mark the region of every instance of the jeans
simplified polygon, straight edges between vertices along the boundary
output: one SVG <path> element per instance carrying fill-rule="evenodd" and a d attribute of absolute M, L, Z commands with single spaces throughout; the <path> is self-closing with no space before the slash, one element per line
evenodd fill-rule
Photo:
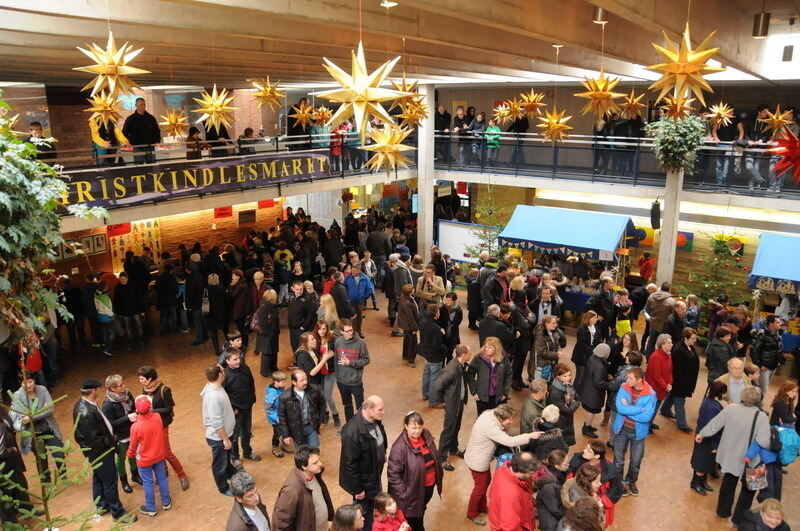
<path fill-rule="evenodd" d="M 178 316 L 177 314 L 178 325 L 181 330 L 189 330 L 188 310 L 181 305 L 177 309 Z"/>
<path fill-rule="evenodd" d="M 312 425 L 303 425 L 304 435 L 304 439 L 303 444 L 313 447 L 318 448 L 320 447 L 320 443 L 319 434 Z M 295 441 L 296 445 L 300 443 L 299 441 Z"/>
<path fill-rule="evenodd" d="M 106 323 L 101 323 L 103 341 L 105 349 L 109 350 L 113 349 L 116 337 L 114 320 Z"/>
<path fill-rule="evenodd" d="M 334 397 L 333 396 L 333 389 L 336 382 L 336 378 L 335 373 L 323 375 L 323 383 L 322 388 L 324 397 L 329 411 L 333 415 L 338 417 L 338 412 Z"/>
<path fill-rule="evenodd" d="M 758 385 L 761 390 L 762 397 L 765 397 L 769 387 L 769 384 L 776 370 L 774 369 L 761 369 L 759 376 Z"/>
<path fill-rule="evenodd" d="M 373 285 L 378 286 L 383 286 L 384 274 L 385 272 L 384 267 L 387 261 L 387 257 L 383 255 L 376 255 L 372 257 L 376 266 L 377 272 L 377 277 L 372 279 Z"/>
<path fill-rule="evenodd" d="M 142 154 L 135 154 L 133 157 L 134 164 L 150 164 L 155 162 L 154 147 L 149 145 L 147 146 L 141 146 L 134 148 L 134 152 L 139 152 Z"/>
<path fill-rule="evenodd" d="M 299 348 L 301 336 L 304 331 L 300 328 L 289 328 L 290 336 L 290 342 L 293 353 Z"/>
<path fill-rule="evenodd" d="M 68 334 L 71 351 L 76 351 L 80 348 L 85 348 L 87 345 L 85 330 L 85 319 L 83 314 L 73 314 L 73 320 L 67 323 Z"/>
<path fill-rule="evenodd" d="M 765 177 L 765 166 L 768 166 L 769 159 L 760 157 L 749 156 L 745 158 L 745 172 L 749 175 L 748 186 L 751 188 L 764 185 L 768 182 Z"/>
<path fill-rule="evenodd" d="M 229 485 L 228 481 L 236 471 L 235 467 L 231 463 L 231 450 L 225 450 L 223 440 L 216 441 L 206 438 L 207 444 L 211 447 L 212 457 L 212 463 L 211 467 L 213 477 L 219 492 L 224 494 L 229 489 Z"/>
<path fill-rule="evenodd" d="M 718 156 L 716 160 L 716 184 L 721 185 L 727 185 L 729 177 L 730 176 L 733 164 L 733 151 L 727 151 L 723 154 Z"/>
<path fill-rule="evenodd" d="M 476 518 L 482 513 L 488 513 L 487 496 L 486 496 L 491 480 L 491 472 L 488 470 L 479 472 L 470 469 L 473 479 L 474 485 L 469 498 L 466 518 Z"/>
<path fill-rule="evenodd" d="M 173 334 L 176 330 L 176 306 L 162 306 L 161 309 L 161 322 L 163 330 L 166 334 Z"/>
<path fill-rule="evenodd" d="M 112 516 L 116 519 L 121 517 L 126 513 L 120 501 L 117 486 L 117 473 L 114 461 L 114 456 L 113 452 L 109 452 L 100 459 L 98 468 L 94 469 L 92 479 L 92 493 L 93 499 L 98 500 L 97 505 L 98 509 L 107 510 L 111 512 Z"/>
<path fill-rule="evenodd" d="M 444 162 L 450 162 L 450 157 L 449 140 L 437 139 L 435 142 L 435 146 L 436 156 Z"/>
<path fill-rule="evenodd" d="M 162 506 L 167 506 L 171 504 L 171 498 L 169 490 L 169 482 L 166 473 L 166 460 L 162 460 L 152 465 L 139 467 L 141 477 L 145 496 L 145 508 L 149 511 L 153 511 L 157 510 L 155 499 L 155 491 L 154 476 L 157 483 L 161 497 Z"/>
<path fill-rule="evenodd" d="M 461 142 L 460 141 L 459 146 L 458 164 L 461 166 L 465 166 L 468 162 L 470 155 L 471 147 L 470 149 L 470 144 Z"/>
<path fill-rule="evenodd" d="M 234 413 L 235 423 L 233 434 L 231 438 L 232 445 L 231 454 L 232 459 L 240 459 L 239 442 L 241 440 L 242 455 L 247 456 L 252 455 L 252 449 L 250 442 L 252 435 L 252 408 L 241 409 Z"/>
<path fill-rule="evenodd" d="M 355 401 L 355 408 L 356 410 L 360 408 L 364 399 L 364 389 L 362 383 L 356 384 L 345 384 L 337 381 L 337 383 L 344 407 L 345 419 L 350 420 L 354 413 L 353 401 Z"/>
<path fill-rule="evenodd" d="M 649 357 L 655 349 L 655 345 L 657 337 L 663 332 L 655 330 L 651 325 L 650 327 L 644 354 L 649 361 Z"/>
<path fill-rule="evenodd" d="M 677 418 L 677 428 L 689 428 L 686 420 L 685 405 L 685 397 L 674 396 L 671 392 L 662 404 L 660 411 L 671 415 L 673 412 L 673 405 L 674 407 L 674 414 Z"/>
<path fill-rule="evenodd" d="M 736 486 L 739 482 L 740 478 L 730 473 L 725 473 L 719 488 L 719 495 L 716 512 L 717 516 L 724 518 L 730 517 L 736 490 Z M 755 492 L 747 489 L 744 473 L 741 479 L 741 489 L 731 520 L 735 525 L 741 522 L 746 513 L 750 509 Z"/>
<path fill-rule="evenodd" d="M 120 316 L 120 319 L 124 322 L 125 331 L 128 341 L 130 347 L 132 347 L 136 344 L 143 344 L 144 333 L 142 323 L 142 319 L 140 314 L 135 314 L 131 316 Z"/>
<path fill-rule="evenodd" d="M 514 146 L 512 154 L 510 161 L 510 165 L 524 165 L 526 161 L 525 160 L 524 152 L 522 148 L 522 139 L 518 138 Z"/>
<path fill-rule="evenodd" d="M 432 398 L 430 391 L 442 368 L 442 363 L 433 363 L 426 361 L 423 372 L 422 383 L 422 389 L 423 399 L 429 400 L 429 406 L 434 407 L 435 403 Z"/>
<path fill-rule="evenodd" d="M 489 146 L 491 147 L 487 147 L 487 166 L 497 166 L 497 163 L 499 151 L 499 147 L 493 147 Z"/>
<path fill-rule="evenodd" d="M 636 440 L 636 434 L 623 428 L 614 437 L 614 463 L 617 469 L 618 476 L 624 483 L 637 483 L 641 462 L 644 455 L 645 444 L 645 439 Z M 625 455 L 629 445 L 630 447 L 630 461 L 627 475 L 624 475 Z"/>
<path fill-rule="evenodd" d="M 192 317 L 193 323 L 195 330 L 195 343 L 204 343 L 204 320 L 200 309 L 192 309 Z M 244 337 L 243 339 L 243 345 L 244 343 Z"/>

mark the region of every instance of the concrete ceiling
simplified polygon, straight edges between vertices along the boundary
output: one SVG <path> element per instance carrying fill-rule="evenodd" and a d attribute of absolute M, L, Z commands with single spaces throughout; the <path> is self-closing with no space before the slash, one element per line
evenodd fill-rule
<path fill-rule="evenodd" d="M 286 82 L 315 83 L 331 81 L 321 66 L 323 55 L 349 70 L 349 52 L 362 37 L 370 67 L 395 55 L 403 55 L 399 70 L 405 68 L 410 76 L 438 80 L 454 77 L 485 81 L 487 74 L 535 80 L 534 72 L 575 76 L 602 66 L 614 74 L 641 77 L 638 65 L 648 65 L 658 60 L 650 42 L 662 42 L 661 29 L 677 41 L 686 21 L 686 3 L 663 0 L 398 0 L 399 5 L 387 10 L 376 0 L 97 0 L 64 0 L 58 1 L 0 0 L 0 81 L 40 82 L 53 85 L 82 86 L 90 77 L 71 68 L 90 63 L 75 47 L 94 42 L 104 46 L 109 26 L 120 45 L 124 40 L 144 49 L 133 64 L 153 73 L 135 78 L 142 85 L 207 85 L 213 82 L 232 88 L 247 87 L 247 79 L 266 76 Z M 722 47 L 717 60 L 750 74 L 761 76 L 759 60 L 764 42 L 750 38 L 754 13 L 762 9 L 760 0 L 703 0 L 692 5 L 692 34 L 695 44 L 713 30 L 718 30 L 712 44 Z M 774 26 L 785 23 L 800 10 L 800 0 L 769 0 L 768 10 L 773 13 Z M 601 27 L 591 22 L 593 6 L 604 7 L 610 14 L 601 51 Z M 556 69 L 553 43 L 563 44 Z"/>

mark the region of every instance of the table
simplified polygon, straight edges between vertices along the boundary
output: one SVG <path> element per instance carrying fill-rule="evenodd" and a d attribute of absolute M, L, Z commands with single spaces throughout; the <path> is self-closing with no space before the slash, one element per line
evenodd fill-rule
<path fill-rule="evenodd" d="M 586 303 L 592 295 L 581 292 L 574 292 L 566 291 L 563 296 L 563 310 L 568 310 L 574 313 L 583 313 L 586 309 Z"/>

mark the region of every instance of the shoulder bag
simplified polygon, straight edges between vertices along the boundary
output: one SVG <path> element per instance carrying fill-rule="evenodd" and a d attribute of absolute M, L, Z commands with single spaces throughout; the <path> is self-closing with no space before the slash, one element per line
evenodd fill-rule
<path fill-rule="evenodd" d="M 759 460 L 759 464 L 756 466 L 752 466 L 748 463 L 745 469 L 746 486 L 749 491 L 757 491 L 767 487 L 766 465 Z M 757 410 L 754 417 L 751 429 L 748 446 L 752 443 L 753 440 L 755 427 L 760 410 Z"/>

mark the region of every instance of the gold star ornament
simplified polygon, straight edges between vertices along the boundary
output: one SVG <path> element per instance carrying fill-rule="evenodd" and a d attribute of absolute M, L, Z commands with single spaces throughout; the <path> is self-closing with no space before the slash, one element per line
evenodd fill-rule
<path fill-rule="evenodd" d="M 522 102 L 515 97 L 511 100 L 507 100 L 505 103 L 508 108 L 509 115 L 512 120 L 520 119 L 526 116 L 526 111 L 524 107 Z"/>
<path fill-rule="evenodd" d="M 286 97 L 279 85 L 280 81 L 271 84 L 269 77 L 267 78 L 263 80 L 253 81 L 252 84 L 256 91 L 253 96 L 257 101 L 257 107 L 260 108 L 264 105 L 269 105 L 270 109 L 274 110 L 281 105 L 281 99 Z"/>
<path fill-rule="evenodd" d="M 697 48 L 692 49 L 688 21 L 679 48 L 664 34 L 666 42 L 666 48 L 654 43 L 652 45 L 663 57 L 665 62 L 647 67 L 647 69 L 661 74 L 663 76 L 650 86 L 650 90 L 660 90 L 659 100 L 672 90 L 675 96 L 684 96 L 685 90 L 691 90 L 700 102 L 705 105 L 703 91 L 714 92 L 703 76 L 711 73 L 724 71 L 725 67 L 716 67 L 708 65 L 707 62 L 720 48 L 707 48 L 709 42 L 716 32 L 712 32 Z"/>
<path fill-rule="evenodd" d="M 590 78 L 586 77 L 581 83 L 587 90 L 584 92 L 576 93 L 575 96 L 589 100 L 580 113 L 585 114 L 591 112 L 599 119 L 613 112 L 619 112 L 619 107 L 613 100 L 617 98 L 624 97 L 624 94 L 612 91 L 621 79 L 617 78 L 606 77 L 603 69 L 601 68 L 598 78 Z"/>
<path fill-rule="evenodd" d="M 777 136 L 782 131 L 786 125 L 790 124 L 791 120 L 788 119 L 793 112 L 789 110 L 781 112 L 780 105 L 778 105 L 774 114 L 767 109 L 767 119 L 757 119 L 766 125 L 766 130 L 773 130 L 773 138 Z"/>
<path fill-rule="evenodd" d="M 531 116 L 541 114 L 541 108 L 546 106 L 542 101 L 544 97 L 544 93 L 538 93 L 531 89 L 529 93 L 521 93 L 520 96 L 522 99 L 522 107 L 527 115 Z"/>
<path fill-rule="evenodd" d="M 322 124 L 326 123 L 330 119 L 333 114 L 331 110 L 324 106 L 320 106 L 313 111 L 312 117 L 314 120 Z"/>
<path fill-rule="evenodd" d="M 620 114 L 623 118 L 632 119 L 637 116 L 642 117 L 642 110 L 646 105 L 639 103 L 645 94 L 643 93 L 636 97 L 633 88 L 629 96 L 625 96 L 625 100 L 619 105 L 620 109 Z"/>
<path fill-rule="evenodd" d="M 728 126 L 731 122 L 731 120 L 734 116 L 733 109 L 727 104 L 723 102 L 718 103 L 720 104 L 712 105 L 709 109 L 708 121 L 714 126 L 719 128 Z"/>
<path fill-rule="evenodd" d="M 162 120 L 159 124 L 165 128 L 166 136 L 176 137 L 185 135 L 186 131 L 189 127 L 188 118 L 181 109 L 170 109 L 166 115 L 159 115 Z"/>
<path fill-rule="evenodd" d="M 292 106 L 292 110 L 296 113 L 288 116 L 295 119 L 295 125 L 301 126 L 304 130 L 312 123 L 315 118 L 315 111 L 314 107 L 301 102 L 299 106 Z"/>
<path fill-rule="evenodd" d="M 681 96 L 677 96 L 675 97 L 668 97 L 664 99 L 664 103 L 661 107 L 665 112 L 666 116 L 671 118 L 678 119 L 688 116 L 690 112 L 694 109 L 690 104 L 695 101 L 695 98 L 685 98 Z"/>
<path fill-rule="evenodd" d="M 337 125 L 352 115 L 356 116 L 354 120 L 363 143 L 366 139 L 366 134 L 369 116 L 374 116 L 388 124 L 394 121 L 379 102 L 394 100 L 400 97 L 412 96 L 412 93 L 393 89 L 381 88 L 382 84 L 400 58 L 399 56 L 392 60 L 384 63 L 371 73 L 367 71 L 362 42 L 359 43 L 357 52 L 351 52 L 352 58 L 352 74 L 348 74 L 328 59 L 324 57 L 326 71 L 340 84 L 341 88 L 320 92 L 315 95 L 341 104 L 327 125 Z"/>
<path fill-rule="evenodd" d="M 387 174 L 397 166 L 407 167 L 411 160 L 402 153 L 415 149 L 402 143 L 411 132 L 411 129 L 396 126 L 392 123 L 387 123 L 383 129 L 374 130 L 369 132 L 370 137 L 374 143 L 361 148 L 375 153 L 367 162 L 367 166 L 371 169 L 376 171 L 385 166 Z"/>
<path fill-rule="evenodd" d="M 574 129 L 565 123 L 571 119 L 571 116 L 564 116 L 566 110 L 559 111 L 555 106 L 552 111 L 545 111 L 544 115 L 537 118 L 543 122 L 536 127 L 542 129 L 542 134 L 544 138 L 554 143 L 558 141 L 562 141 L 570 135 L 566 131 Z"/>
<path fill-rule="evenodd" d="M 390 81 L 395 90 L 401 92 L 411 94 L 408 96 L 404 96 L 394 99 L 389 109 L 390 111 L 398 107 L 402 108 L 405 104 L 410 103 L 412 98 L 418 95 L 417 85 L 418 81 L 409 82 L 406 78 L 406 73 L 404 72 L 400 83 L 397 83 L 391 79 Z"/>
<path fill-rule="evenodd" d="M 505 125 L 509 124 L 512 120 L 507 102 L 505 102 L 493 109 L 494 116 L 494 120 L 500 125 Z"/>
<path fill-rule="evenodd" d="M 227 89 L 218 90 L 215 83 L 211 94 L 204 90 L 200 98 L 192 98 L 200 105 L 200 109 L 190 111 L 196 113 L 203 113 L 195 123 L 203 123 L 208 128 L 214 128 L 219 132 L 221 126 L 230 127 L 233 121 L 232 112 L 238 109 L 229 105 L 234 98 Z"/>
<path fill-rule="evenodd" d="M 424 101 L 425 97 L 421 95 L 411 98 L 411 102 L 404 103 L 402 113 L 396 116 L 402 120 L 402 124 L 409 127 L 417 126 L 423 119 L 427 118 L 429 113 L 428 106 Z"/>
<path fill-rule="evenodd" d="M 106 87 L 112 97 L 122 94 L 129 94 L 134 87 L 139 86 L 127 76 L 151 73 L 149 71 L 127 65 L 144 49 L 133 50 L 133 46 L 126 42 L 122 47 L 117 48 L 112 32 L 109 32 L 107 44 L 105 50 L 93 42 L 87 49 L 76 47 L 83 53 L 93 60 L 95 64 L 83 67 L 77 67 L 72 70 L 95 74 L 96 78 L 81 89 L 92 88 L 91 95 L 92 97 Z"/>
<path fill-rule="evenodd" d="M 116 123 L 120 118 L 120 110 L 119 106 L 121 102 L 117 97 L 104 91 L 86 100 L 92 105 L 89 109 L 85 109 L 84 112 L 93 112 L 88 121 L 95 120 L 107 127 L 109 123 Z"/>

